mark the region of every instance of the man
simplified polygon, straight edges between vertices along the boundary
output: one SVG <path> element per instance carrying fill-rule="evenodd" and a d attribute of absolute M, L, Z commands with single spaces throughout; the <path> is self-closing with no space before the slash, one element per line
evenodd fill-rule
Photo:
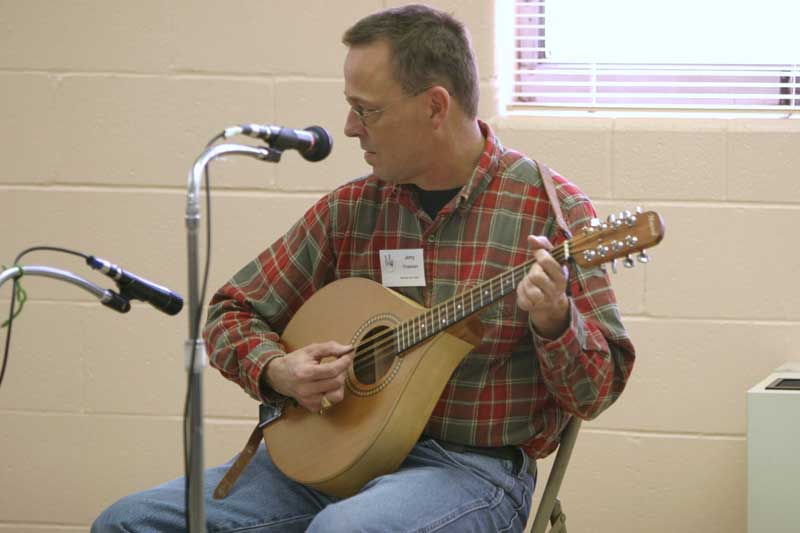
<path fill-rule="evenodd" d="M 570 272 L 551 256 L 552 243 L 563 240 L 536 164 L 518 153 L 503 147 L 487 125 L 477 119 L 478 76 L 466 29 L 450 16 L 422 5 L 381 11 L 360 21 L 345 33 L 344 95 L 351 107 L 345 122 L 345 134 L 358 139 L 373 173 L 343 185 L 320 200 L 281 238 L 237 274 L 211 301 L 205 333 L 212 364 L 257 400 L 279 407 L 293 401 L 314 414 L 332 409 L 345 398 L 347 373 L 353 362 L 353 347 L 332 341 L 314 343 L 286 354 L 279 337 L 296 311 L 320 288 L 340 278 L 361 277 L 392 285 L 380 259 L 381 251 L 413 250 L 424 273 L 412 285 L 393 289 L 428 308 L 532 258 L 537 259 L 513 292 L 479 313 L 483 335 L 451 376 L 417 444 L 396 472 L 375 478 L 352 497 L 338 499 L 288 479 L 275 468 L 263 444 L 226 499 L 208 501 L 206 512 L 210 531 L 522 531 L 528 518 L 535 480 L 528 463 L 553 451 L 570 417 L 594 418 L 620 395 L 632 368 L 635 353 L 621 323 L 607 278 L 600 270 Z M 177 480 L 119 501 L 97 519 L 95 530 L 170 531 L 183 528 L 183 480 Z M 595 213 L 588 199 L 571 182 L 555 177 L 559 202 L 573 230 L 585 225 Z M 206 472 L 207 492 L 211 492 L 228 467 L 224 465 Z"/>

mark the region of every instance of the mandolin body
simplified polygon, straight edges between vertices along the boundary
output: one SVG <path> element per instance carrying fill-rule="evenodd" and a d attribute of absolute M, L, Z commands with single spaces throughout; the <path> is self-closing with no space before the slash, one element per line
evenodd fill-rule
<path fill-rule="evenodd" d="M 289 478 L 333 496 L 344 497 L 354 494 L 373 478 L 396 470 L 419 438 L 445 386 L 456 367 L 473 348 L 472 344 L 444 331 L 391 359 L 370 383 L 363 383 L 352 370 L 349 374 L 344 399 L 323 414 L 313 413 L 301 407 L 291 406 L 285 409 L 282 416 L 264 428 L 263 436 L 273 462 Z M 289 323 L 281 338 L 287 352 L 318 342 L 333 341 L 356 346 L 366 337 L 419 315 L 424 308 L 375 282 L 361 278 L 345 278 L 327 285 L 306 302 Z"/>

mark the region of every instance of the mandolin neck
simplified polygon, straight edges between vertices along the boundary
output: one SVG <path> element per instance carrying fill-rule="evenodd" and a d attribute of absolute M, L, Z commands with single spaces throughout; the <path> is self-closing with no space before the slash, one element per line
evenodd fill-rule
<path fill-rule="evenodd" d="M 531 259 L 449 299 L 442 302 L 411 319 L 398 324 L 395 329 L 397 353 L 400 353 L 447 329 L 516 290 L 518 284 L 536 260 Z M 554 258 L 562 264 L 569 258 L 569 240 L 551 251 Z"/>

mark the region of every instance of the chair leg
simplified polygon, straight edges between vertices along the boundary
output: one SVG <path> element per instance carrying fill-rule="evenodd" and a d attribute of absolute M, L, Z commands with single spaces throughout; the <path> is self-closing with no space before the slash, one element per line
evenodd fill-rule
<path fill-rule="evenodd" d="M 550 519 L 551 527 L 548 533 L 567 533 L 566 523 L 566 517 L 562 510 L 560 500 L 556 499 Z"/>
<path fill-rule="evenodd" d="M 560 444 L 537 510 L 530 533 L 545 533 L 548 529 L 548 521 L 555 526 L 557 524 L 552 520 L 554 516 L 560 517 L 558 526 L 549 528 L 551 533 L 558 531 L 566 533 L 565 518 L 559 504 L 556 512 L 557 497 L 577 436 L 581 423 L 580 419 L 573 417 L 562 435 Z"/>

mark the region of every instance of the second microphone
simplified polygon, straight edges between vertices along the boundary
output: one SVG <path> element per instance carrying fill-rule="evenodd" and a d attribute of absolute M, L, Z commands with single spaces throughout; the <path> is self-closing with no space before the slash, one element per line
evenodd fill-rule
<path fill-rule="evenodd" d="M 148 303 L 157 309 L 169 315 L 177 315 L 183 307 L 183 299 L 180 295 L 169 289 L 127 272 L 118 266 L 107 261 L 90 255 L 85 261 L 90 267 L 103 273 L 107 276 L 115 280 L 122 296 L 129 299 L 137 299 Z"/>

